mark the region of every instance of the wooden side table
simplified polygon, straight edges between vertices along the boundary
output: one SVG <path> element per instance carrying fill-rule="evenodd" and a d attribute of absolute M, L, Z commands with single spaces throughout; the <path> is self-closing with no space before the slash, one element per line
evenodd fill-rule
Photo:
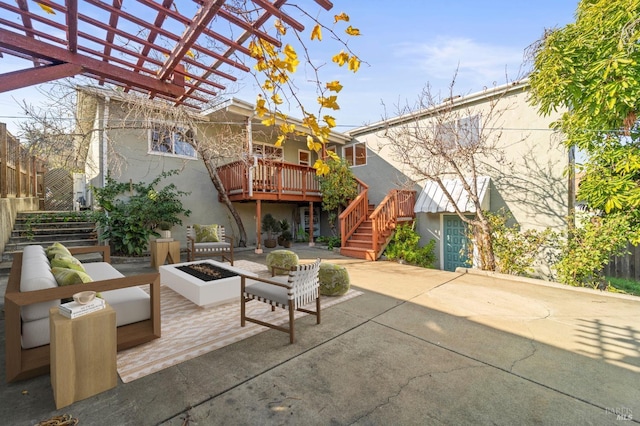
<path fill-rule="evenodd" d="M 116 355 L 117 348 L 116 323 L 116 313 L 108 304 L 104 309 L 73 319 L 67 318 L 58 313 L 58 308 L 50 308 L 50 365 L 51 381 L 57 410 L 58 409 L 112 388 L 117 385 Z"/>
<path fill-rule="evenodd" d="M 153 240 L 150 242 L 151 260 L 151 266 L 156 269 L 157 269 L 167 261 L 170 263 L 180 263 L 180 241 L 159 241 Z"/>

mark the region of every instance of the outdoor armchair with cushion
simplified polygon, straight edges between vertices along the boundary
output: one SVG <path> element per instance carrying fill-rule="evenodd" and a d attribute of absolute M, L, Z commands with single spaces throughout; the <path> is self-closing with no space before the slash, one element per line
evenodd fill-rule
<path fill-rule="evenodd" d="M 220 256 L 222 261 L 229 261 L 232 266 L 234 261 L 233 248 L 233 237 L 226 236 L 224 226 L 218 225 L 196 225 L 187 225 L 187 239 L 188 261 L 194 261 L 196 257 L 205 257 L 210 258 L 214 256 Z"/>
<path fill-rule="evenodd" d="M 291 268 L 287 276 L 265 279 L 265 278 L 241 276 L 241 326 L 245 326 L 246 321 L 251 322 L 285 332 L 290 335 L 290 344 L 295 342 L 294 316 L 295 310 L 315 315 L 317 324 L 321 322 L 320 309 L 319 276 L 320 258 L 313 263 L 297 265 Z M 257 300 L 271 305 L 273 310 L 277 307 L 289 310 L 289 327 L 279 326 L 246 316 L 246 303 L 252 300 Z M 301 307 L 315 301 L 316 303 L 316 311 L 307 310 Z"/>

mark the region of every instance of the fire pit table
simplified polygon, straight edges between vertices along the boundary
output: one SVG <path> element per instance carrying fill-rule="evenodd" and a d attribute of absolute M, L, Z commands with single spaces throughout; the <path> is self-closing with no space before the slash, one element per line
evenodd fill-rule
<path fill-rule="evenodd" d="M 163 265 L 159 267 L 161 283 L 175 291 L 199 306 L 205 307 L 240 301 L 240 274 L 251 276 L 257 276 L 256 274 L 213 260 L 198 261 L 167 265 Z"/>

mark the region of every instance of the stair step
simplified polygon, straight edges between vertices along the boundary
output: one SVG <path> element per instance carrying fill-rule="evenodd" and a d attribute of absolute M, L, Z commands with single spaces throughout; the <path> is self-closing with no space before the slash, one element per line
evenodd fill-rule
<path fill-rule="evenodd" d="M 346 256 L 361 259 L 375 261 L 375 252 L 371 249 L 366 249 L 351 247 L 341 247 L 340 254 Z"/>

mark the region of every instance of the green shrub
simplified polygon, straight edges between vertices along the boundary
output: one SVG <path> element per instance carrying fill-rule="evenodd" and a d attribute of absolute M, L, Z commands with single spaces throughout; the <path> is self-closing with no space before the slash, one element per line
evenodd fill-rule
<path fill-rule="evenodd" d="M 108 176 L 106 184 L 103 188 L 92 187 L 98 208 L 94 213 L 94 218 L 101 232 L 100 236 L 101 240 L 108 240 L 115 254 L 134 256 L 142 255 L 146 250 L 150 235 L 159 236 L 154 230 L 158 225 L 163 222 L 173 225 L 183 225 L 179 215 L 189 216 L 191 211 L 183 208 L 180 197 L 189 194 L 178 190 L 174 184 L 170 184 L 159 190 L 155 188 L 161 180 L 179 172 L 175 171 L 164 172 L 149 184 L 143 182 L 135 184 L 125 183 L 120 183 Z"/>
<path fill-rule="evenodd" d="M 328 250 L 332 250 L 337 247 L 341 247 L 341 237 L 339 236 L 321 236 L 316 239 L 317 242 L 322 243 L 326 243 L 328 247 Z"/>
<path fill-rule="evenodd" d="M 516 223 L 510 226 L 506 225 L 512 216 L 502 208 L 498 213 L 484 212 L 491 224 L 493 249 L 496 260 L 497 271 L 501 273 L 524 276 L 530 275 L 534 273 L 533 265 L 540 256 L 545 247 L 551 247 L 558 238 L 549 228 L 542 231 L 532 230 L 521 231 L 520 226 Z"/>
<path fill-rule="evenodd" d="M 435 263 L 435 240 L 431 240 L 423 247 L 419 246 L 420 235 L 415 231 L 414 227 L 406 224 L 403 224 L 397 227 L 391 241 L 384 251 L 384 255 L 391 260 L 402 260 L 410 264 L 428 268 L 433 268 Z"/>

